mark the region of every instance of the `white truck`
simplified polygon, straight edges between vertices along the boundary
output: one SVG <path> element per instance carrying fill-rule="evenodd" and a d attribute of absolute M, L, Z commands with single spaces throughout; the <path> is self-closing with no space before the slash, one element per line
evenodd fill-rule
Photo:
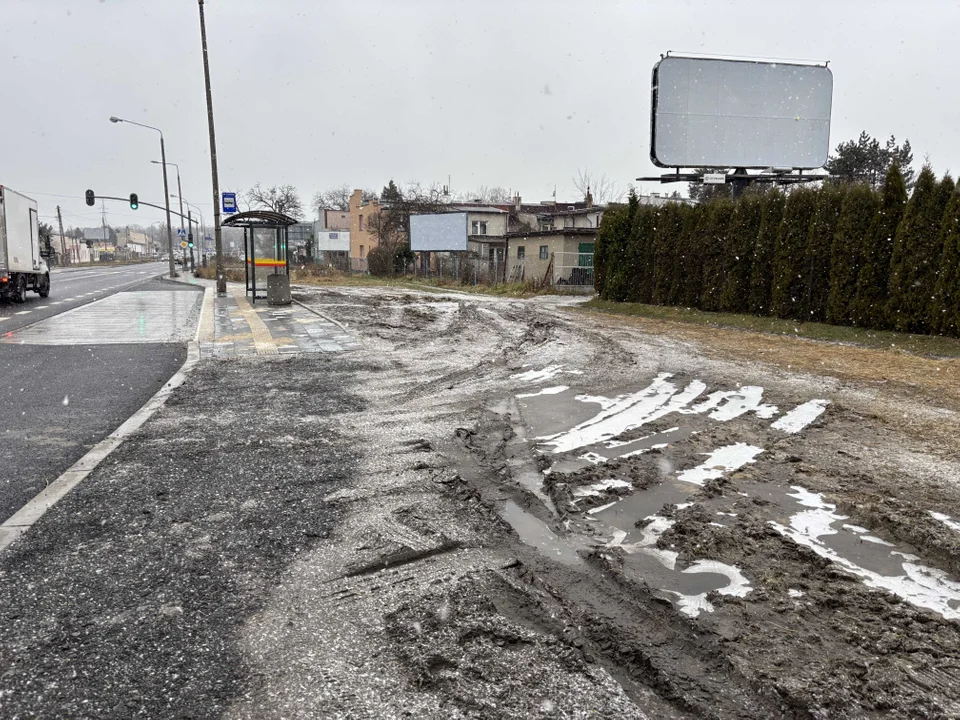
<path fill-rule="evenodd" d="M 33 290 L 45 299 L 50 293 L 50 278 L 49 269 L 41 251 L 37 202 L 7 187 L 0 185 L 0 297 L 11 299 L 15 302 L 22 303 L 26 301 L 28 290 Z"/>

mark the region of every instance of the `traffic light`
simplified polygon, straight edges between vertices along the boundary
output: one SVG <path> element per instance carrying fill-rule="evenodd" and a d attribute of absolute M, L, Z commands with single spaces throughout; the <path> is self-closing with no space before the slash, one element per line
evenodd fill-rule
<path fill-rule="evenodd" d="M 188 239 L 188 248 L 192 248 L 194 247 L 193 234 L 189 232 Z"/>
<path fill-rule="evenodd" d="M 131 193 L 129 197 L 130 207 L 133 210 L 137 210 L 139 206 L 138 195 L 135 193 Z"/>
<path fill-rule="evenodd" d="M 92 189 L 88 189 L 85 193 L 86 204 L 89 206 L 93 206 L 96 200 L 94 192 Z"/>

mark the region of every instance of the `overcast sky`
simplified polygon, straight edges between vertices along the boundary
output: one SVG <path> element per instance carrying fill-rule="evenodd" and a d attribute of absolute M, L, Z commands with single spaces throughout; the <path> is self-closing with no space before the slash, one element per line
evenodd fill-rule
<path fill-rule="evenodd" d="M 389 180 L 446 183 L 449 174 L 455 192 L 483 185 L 509 187 L 531 202 L 550 198 L 556 184 L 558 200 L 574 199 L 573 177 L 579 167 L 610 175 L 623 187 L 639 176 L 660 172 L 649 163 L 649 87 L 651 67 L 665 50 L 829 61 L 835 78 L 831 147 L 864 129 L 878 137 L 910 138 L 918 165 L 927 153 L 937 173 L 960 168 L 960 98 L 956 89 L 958 2 L 812 2 L 758 1 L 714 2 L 498 1 L 207 0 L 206 6 L 221 189 L 246 189 L 255 183 L 296 185 L 307 204 L 316 190 L 343 183 L 379 190 Z M 0 0 L 3 111 L 0 138 L 0 183 L 35 195 L 48 222 L 61 204 L 66 226 L 99 224 L 99 212 L 81 201 L 85 188 L 117 197 L 138 191 L 141 200 L 163 204 L 156 133 L 107 121 L 111 114 L 162 128 L 169 162 L 180 162 L 184 196 L 212 219 L 212 195 L 197 0 Z M 107 203 L 108 222 L 150 224 L 163 214 L 145 207 L 134 213 L 121 203 Z M 644 184 L 642 192 L 678 187 Z"/>

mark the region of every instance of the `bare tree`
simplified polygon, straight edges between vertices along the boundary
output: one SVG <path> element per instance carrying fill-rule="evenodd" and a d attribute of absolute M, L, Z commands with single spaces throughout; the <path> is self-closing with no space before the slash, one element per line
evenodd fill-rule
<path fill-rule="evenodd" d="M 592 175 L 588 169 L 578 169 L 577 174 L 573 179 L 574 186 L 585 199 L 589 190 L 594 202 L 601 205 L 612 202 L 618 202 L 623 198 L 624 192 L 615 181 L 604 173 L 599 175 Z"/>
<path fill-rule="evenodd" d="M 304 215 L 302 203 L 295 187 L 291 185 L 274 186 L 265 189 L 258 183 L 246 193 L 247 201 L 252 205 L 284 214 L 300 220 Z"/>
<path fill-rule="evenodd" d="M 461 202 L 468 202 L 477 201 L 496 204 L 504 204 L 512 201 L 511 192 L 507 189 L 500 186 L 491 187 L 481 186 L 474 191 L 456 193 L 455 200 Z"/>
<path fill-rule="evenodd" d="M 319 218 L 322 210 L 327 209 L 345 211 L 349 209 L 349 203 L 352 192 L 351 187 L 345 183 L 325 190 L 319 191 L 314 195 L 312 206 L 316 210 Z"/>

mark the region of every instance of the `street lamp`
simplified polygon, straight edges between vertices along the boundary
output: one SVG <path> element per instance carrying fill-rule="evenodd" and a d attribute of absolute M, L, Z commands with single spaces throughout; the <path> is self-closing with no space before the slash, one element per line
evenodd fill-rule
<path fill-rule="evenodd" d="M 200 217 L 201 229 L 201 241 L 200 250 L 203 251 L 203 242 L 205 231 L 205 220 L 201 209 L 195 205 L 178 196 L 179 200 L 180 200 L 186 205 L 193 210 L 197 212 Z"/>
<path fill-rule="evenodd" d="M 181 182 L 179 170 L 179 166 L 177 163 L 170 162 L 166 163 L 175 167 L 176 167 L 178 191 L 178 196 L 182 194 Z M 181 230 L 184 230 L 183 219 L 183 203 L 181 198 L 180 207 L 180 222 Z M 154 164 L 162 164 L 162 161 L 150 161 Z M 186 253 L 184 251 L 184 258 L 186 257 Z"/>
<path fill-rule="evenodd" d="M 216 291 L 218 295 L 226 295 L 226 279 L 224 274 L 223 261 L 222 236 L 220 224 L 220 198 L 215 135 L 208 53 L 205 24 L 203 0 L 198 0 L 206 97 L 210 148 L 214 211 L 214 223 L 216 258 Z"/>
<path fill-rule="evenodd" d="M 162 163 L 167 229 L 169 255 L 169 270 L 171 278 L 175 276 L 175 271 L 173 259 L 173 240 L 170 215 L 169 198 L 168 199 L 169 192 L 166 167 L 164 137 L 162 131 L 158 128 L 133 121 L 112 116 L 108 119 L 113 123 L 126 123 L 157 131 L 160 136 L 160 143 Z"/>

